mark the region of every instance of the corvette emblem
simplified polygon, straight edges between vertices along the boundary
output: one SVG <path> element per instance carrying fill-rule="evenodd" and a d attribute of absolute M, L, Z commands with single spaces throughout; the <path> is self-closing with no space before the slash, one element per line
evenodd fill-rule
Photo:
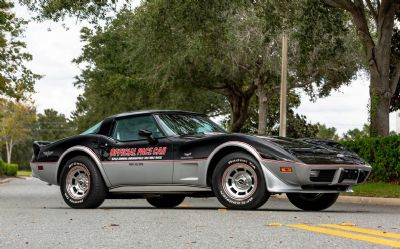
<path fill-rule="evenodd" d="M 42 153 L 47 157 L 51 156 L 53 153 L 53 151 L 46 151 Z"/>
<path fill-rule="evenodd" d="M 184 153 L 185 158 L 186 157 L 190 157 L 192 155 L 191 151 L 190 153 Z"/>

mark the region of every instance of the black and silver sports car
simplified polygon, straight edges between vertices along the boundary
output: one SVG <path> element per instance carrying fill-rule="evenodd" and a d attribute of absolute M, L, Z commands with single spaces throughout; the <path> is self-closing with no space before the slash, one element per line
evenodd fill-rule
<path fill-rule="evenodd" d="M 66 203 L 72 208 L 96 208 L 107 198 L 146 198 L 150 204 L 156 207 L 174 207 L 182 203 L 185 197 L 216 197 L 226 208 L 239 209 L 256 209 L 266 202 L 271 194 L 285 193 L 290 201 L 297 207 L 304 210 L 322 210 L 331 206 L 336 200 L 340 192 L 351 191 L 351 186 L 364 183 L 371 171 L 371 167 L 362 159 L 335 142 L 312 139 L 295 139 L 228 133 L 204 115 L 192 112 L 176 111 L 140 111 L 112 116 L 105 119 L 82 134 L 54 142 L 35 141 L 33 145 L 34 153 L 31 164 L 33 175 L 50 184 L 60 185 L 61 193 Z"/>

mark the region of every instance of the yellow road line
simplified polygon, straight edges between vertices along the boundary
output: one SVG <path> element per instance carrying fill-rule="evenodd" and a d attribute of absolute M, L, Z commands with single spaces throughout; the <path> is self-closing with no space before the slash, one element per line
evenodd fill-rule
<path fill-rule="evenodd" d="M 291 224 L 286 226 L 290 227 L 309 231 L 330 235 L 347 238 L 362 241 L 388 246 L 392 247 L 396 247 L 400 248 L 400 242 L 379 238 L 364 235 L 345 232 L 336 230 L 307 225 L 301 224 Z"/>
<path fill-rule="evenodd" d="M 384 232 L 377 230 L 367 229 L 354 227 L 344 226 L 332 224 L 320 224 L 319 226 L 327 227 L 332 228 L 338 229 L 355 232 L 367 234 L 372 235 L 389 238 L 400 239 L 400 234 L 385 232 Z"/>

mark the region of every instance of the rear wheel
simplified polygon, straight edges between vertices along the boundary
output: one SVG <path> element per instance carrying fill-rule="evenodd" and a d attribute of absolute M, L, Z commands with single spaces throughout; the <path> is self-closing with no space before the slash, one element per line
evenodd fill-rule
<path fill-rule="evenodd" d="M 251 156 L 245 153 L 237 152 L 228 155 L 221 159 L 221 160 L 217 165 L 212 176 L 212 188 L 219 201 L 226 207 L 232 209 L 256 209 L 263 205 L 268 199 L 271 194 L 267 191 L 265 179 L 261 168 L 256 160 Z"/>
<path fill-rule="evenodd" d="M 290 202 L 295 206 L 303 210 L 308 211 L 318 211 L 326 209 L 333 205 L 336 201 L 339 195 L 339 193 L 288 193 L 286 194 Z"/>
<path fill-rule="evenodd" d="M 151 197 L 147 198 L 148 203 L 155 207 L 160 208 L 171 208 L 175 207 L 179 205 L 184 201 L 185 197 L 186 196 L 174 195 L 161 195 L 163 196 L 155 197 Z"/>
<path fill-rule="evenodd" d="M 88 157 L 82 156 L 77 156 L 70 159 L 62 170 L 60 187 L 61 193 L 66 204 L 73 208 L 78 208 L 82 209 L 87 208 L 96 208 L 102 204 L 107 194 L 107 190 L 105 186 L 101 175 L 94 163 Z"/>

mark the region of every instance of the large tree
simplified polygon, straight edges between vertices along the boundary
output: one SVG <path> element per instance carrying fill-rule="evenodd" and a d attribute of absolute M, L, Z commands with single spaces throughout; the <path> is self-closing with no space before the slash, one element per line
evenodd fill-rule
<path fill-rule="evenodd" d="M 55 110 L 51 109 L 46 109 L 41 113 L 37 114 L 36 122 L 34 124 L 32 128 L 32 132 L 35 139 L 36 140 L 50 141 L 54 141 L 68 137 L 76 134 L 76 129 L 74 125 L 70 120 L 66 118 L 64 114 L 59 113 Z"/>
<path fill-rule="evenodd" d="M 28 104 L 0 99 L 0 141 L 2 145 L 5 145 L 6 149 L 7 162 L 11 164 L 12 154 L 15 145 L 22 142 L 28 138 L 31 134 L 31 127 L 35 120 L 35 113 L 33 108 Z"/>
<path fill-rule="evenodd" d="M 95 49 L 87 49 L 80 61 L 89 62 L 94 58 L 96 62 L 81 77 L 86 89 L 80 105 L 82 110 L 90 107 L 89 92 L 89 81 L 93 81 L 95 72 L 99 80 L 109 79 L 112 70 L 112 84 L 103 84 L 104 88 L 92 87 L 93 95 L 104 94 L 104 89 L 110 87 L 109 91 L 123 87 L 122 92 L 126 95 L 128 89 L 134 89 L 137 95 L 150 81 L 157 81 L 156 89 L 160 89 L 160 85 L 165 87 L 205 89 L 226 98 L 231 108 L 231 131 L 235 132 L 240 131 L 248 118 L 250 101 L 258 88 L 259 104 L 259 116 L 261 133 L 265 133 L 265 111 L 268 107 L 268 99 L 279 90 L 280 38 L 281 32 L 290 26 L 291 40 L 291 89 L 300 87 L 313 96 L 327 96 L 330 90 L 350 81 L 358 67 L 354 54 L 344 39 L 348 33 L 345 26 L 346 20 L 339 11 L 325 11 L 318 0 L 290 1 L 274 1 L 270 0 L 258 1 L 199 1 L 157 0 L 144 2 L 134 12 L 124 10 L 118 14 L 105 31 L 98 30 L 96 36 L 90 35 L 91 46 L 96 47 L 95 43 L 110 38 L 112 33 L 114 50 L 102 45 Z M 68 15 L 76 15 L 82 18 L 104 18 L 108 10 L 115 9 L 115 2 L 130 2 L 126 1 L 76 1 L 20 0 L 38 13 L 40 18 L 48 18 L 59 20 Z M 298 31 L 308 32 L 307 36 Z M 119 84 L 122 80 L 129 84 Z M 115 65 L 109 63 L 113 58 Z M 122 74 L 120 68 L 125 68 Z"/>
<path fill-rule="evenodd" d="M 31 72 L 24 64 L 32 59 L 31 55 L 25 51 L 26 45 L 22 39 L 24 28 L 26 21 L 16 17 L 12 11 L 13 5 L 10 1 L 4 0 L 0 0 L 0 96 L 5 97 L 14 98 L 18 100 L 27 97 L 26 95 L 34 91 L 34 82 L 41 77 Z"/>
<path fill-rule="evenodd" d="M 395 26 L 395 20 L 400 21 L 399 17 L 400 9 L 400 0 L 324 0 L 324 2 L 333 7 L 339 8 L 350 13 L 353 19 L 353 23 L 357 30 L 359 38 L 365 49 L 365 57 L 370 74 L 370 133 L 374 136 L 379 135 L 383 136 L 389 134 L 389 114 L 392 100 L 392 105 L 399 94 L 398 88 L 400 77 L 400 60 L 398 53 L 400 45 L 396 35 L 399 31 Z"/>

